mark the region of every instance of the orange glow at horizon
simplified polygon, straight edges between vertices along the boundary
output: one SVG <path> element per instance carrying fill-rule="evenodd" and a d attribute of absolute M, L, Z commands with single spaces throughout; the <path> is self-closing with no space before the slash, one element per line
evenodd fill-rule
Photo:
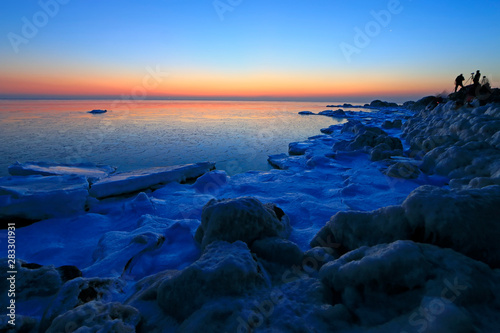
<path fill-rule="evenodd" d="M 309 75 L 302 73 L 289 74 L 277 73 L 257 73 L 245 76 L 215 74 L 211 73 L 187 73 L 179 74 L 175 73 L 157 81 L 151 78 L 147 81 L 148 86 L 143 84 L 144 79 L 147 75 L 135 73 L 95 73 L 81 71 L 70 75 L 41 73 L 33 73 L 29 75 L 25 73 L 15 75 L 7 73 L 0 82 L 0 94 L 7 95 L 85 96 L 135 95 L 142 97 L 195 97 L 206 98 L 215 97 L 222 98 L 239 97 L 243 98 L 262 97 L 278 97 L 291 98 L 296 97 L 319 98 L 340 96 L 353 97 L 366 95 L 373 96 L 390 96 L 423 94 L 428 93 L 430 88 L 433 93 L 440 92 L 441 83 L 436 81 L 432 88 L 425 81 L 417 82 L 403 78 L 393 77 L 388 78 L 380 75 L 368 75 L 373 79 L 366 79 L 367 76 L 343 75 L 332 77 L 325 75 Z"/>

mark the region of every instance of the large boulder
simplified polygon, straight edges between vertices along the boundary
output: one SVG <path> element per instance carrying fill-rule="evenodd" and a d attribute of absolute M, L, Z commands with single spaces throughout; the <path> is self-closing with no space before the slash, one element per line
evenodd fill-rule
<path fill-rule="evenodd" d="M 96 332 L 109 333 L 116 332 L 131 333 L 136 332 L 136 328 L 141 320 L 141 315 L 138 310 L 130 306 L 115 302 L 111 303 L 105 303 L 94 301 L 84 304 L 61 315 L 56 318 L 46 332 L 51 333 L 80 331 L 85 332 Z"/>
<path fill-rule="evenodd" d="M 311 242 L 311 246 L 320 246 L 319 240 L 326 239 L 332 239 L 331 243 L 345 252 L 364 246 L 368 246 L 400 240 L 411 240 L 453 249 L 474 259 L 479 260 L 495 268 L 500 267 L 500 245 L 497 240 L 500 239 L 500 223 L 498 223 L 498 207 L 500 207 L 500 186 L 489 186 L 479 189 L 470 189 L 459 191 L 452 191 L 432 186 L 422 186 L 413 191 L 400 206 L 385 207 L 371 212 L 340 212 L 333 216 L 327 224 L 322 228 Z"/>
<path fill-rule="evenodd" d="M 206 303 L 215 299 L 222 297 L 240 296 L 250 291 L 255 287 L 265 284 L 265 279 L 261 268 L 253 257 L 245 243 L 238 241 L 232 244 L 226 242 L 219 241 L 209 244 L 201 258 L 190 266 L 174 275 L 168 276 L 162 281 L 157 290 L 157 300 L 159 305 L 164 312 L 181 322 L 187 318 Z"/>
<path fill-rule="evenodd" d="M 498 273 L 481 263 L 449 249 L 443 249 L 427 244 L 420 244 L 409 241 L 397 241 L 390 244 L 383 244 L 372 247 L 362 247 L 346 254 L 337 260 L 326 263 L 321 269 L 319 274 L 322 281 L 331 293 L 330 299 L 345 306 L 352 315 L 354 322 L 363 327 L 373 327 L 377 325 L 377 329 L 369 332 L 411 332 L 419 330 L 423 332 L 459 332 L 490 331 L 494 327 L 499 328 L 500 321 L 494 313 L 499 303 L 497 295 L 500 290 L 500 278 Z M 482 317 L 491 319 L 478 321 Z"/>
<path fill-rule="evenodd" d="M 273 237 L 288 238 L 291 230 L 288 216 L 276 205 L 271 203 L 263 204 L 257 199 L 250 197 L 243 197 L 235 199 L 223 199 L 219 200 L 213 199 L 206 204 L 203 209 L 201 225 L 196 232 L 195 239 L 201 244 L 202 248 L 215 241 L 220 240 L 231 242 L 240 240 L 250 245 L 257 239 L 268 237 Z"/>

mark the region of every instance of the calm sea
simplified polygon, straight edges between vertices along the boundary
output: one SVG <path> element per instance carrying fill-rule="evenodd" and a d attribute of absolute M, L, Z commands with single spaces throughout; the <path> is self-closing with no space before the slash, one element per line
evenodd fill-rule
<path fill-rule="evenodd" d="M 268 170 L 267 156 L 273 154 L 286 153 L 290 142 L 304 140 L 311 136 L 321 134 L 320 129 L 339 122 L 326 116 L 298 116 L 299 111 L 307 110 L 318 112 L 327 109 L 324 103 L 296 102 L 245 102 L 223 101 L 132 101 L 128 103 L 112 101 L 93 100 L 0 100 L 0 176 L 7 176 L 7 167 L 14 162 L 39 161 L 66 163 L 90 162 L 118 167 L 118 171 L 128 171 L 141 168 L 207 161 L 216 162 L 217 169 L 225 169 L 230 175 L 250 170 Z M 97 108 L 109 110 L 104 114 L 94 115 L 86 112 Z"/>

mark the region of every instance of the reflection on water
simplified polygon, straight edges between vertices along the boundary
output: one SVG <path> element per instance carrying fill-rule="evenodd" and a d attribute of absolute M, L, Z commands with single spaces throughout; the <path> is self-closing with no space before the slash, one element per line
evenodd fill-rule
<path fill-rule="evenodd" d="M 111 101 L 76 101 L 72 100 L 56 101 L 0 101 L 0 175 L 7 175 L 7 166 L 16 161 L 48 161 L 64 163 L 91 162 L 116 166 L 120 172 L 141 168 L 207 161 L 215 161 L 218 168 L 233 174 L 249 170 L 268 170 L 267 155 L 287 152 L 289 142 L 304 140 L 308 137 L 319 134 L 319 130 L 339 121 L 327 117 L 297 115 L 299 111 L 307 110 L 318 112 L 326 109 L 324 103 L 290 102 L 174 101 L 135 101 L 115 103 Z M 85 112 L 94 109 L 108 109 L 108 113 L 95 115 Z"/>

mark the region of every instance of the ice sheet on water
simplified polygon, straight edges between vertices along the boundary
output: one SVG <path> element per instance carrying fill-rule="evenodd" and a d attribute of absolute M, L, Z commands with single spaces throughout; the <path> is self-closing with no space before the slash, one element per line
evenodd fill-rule
<path fill-rule="evenodd" d="M 88 195 L 89 184 L 86 177 L 69 175 L 61 176 L 45 176 L 34 175 L 30 176 L 22 176 L 0 177 L 0 218 L 22 218 L 30 220 L 38 220 L 69 215 L 84 212 L 85 203 Z"/>
<path fill-rule="evenodd" d="M 147 189 L 153 186 L 176 181 L 181 182 L 190 179 L 196 178 L 215 168 L 215 164 L 210 162 L 205 162 L 201 163 L 173 166 L 152 168 L 123 173 L 116 173 L 93 184 L 90 190 L 90 194 L 97 198 L 101 198 L 137 192 L 141 190 Z"/>
<path fill-rule="evenodd" d="M 40 175 L 44 176 L 67 175 L 75 175 L 84 176 L 88 178 L 90 182 L 94 182 L 109 175 L 114 172 L 115 172 L 116 168 L 104 165 L 98 165 L 91 163 L 67 164 L 58 163 L 36 162 L 31 162 L 21 163 L 17 162 L 9 166 L 8 170 L 10 175 L 15 176 Z"/>

